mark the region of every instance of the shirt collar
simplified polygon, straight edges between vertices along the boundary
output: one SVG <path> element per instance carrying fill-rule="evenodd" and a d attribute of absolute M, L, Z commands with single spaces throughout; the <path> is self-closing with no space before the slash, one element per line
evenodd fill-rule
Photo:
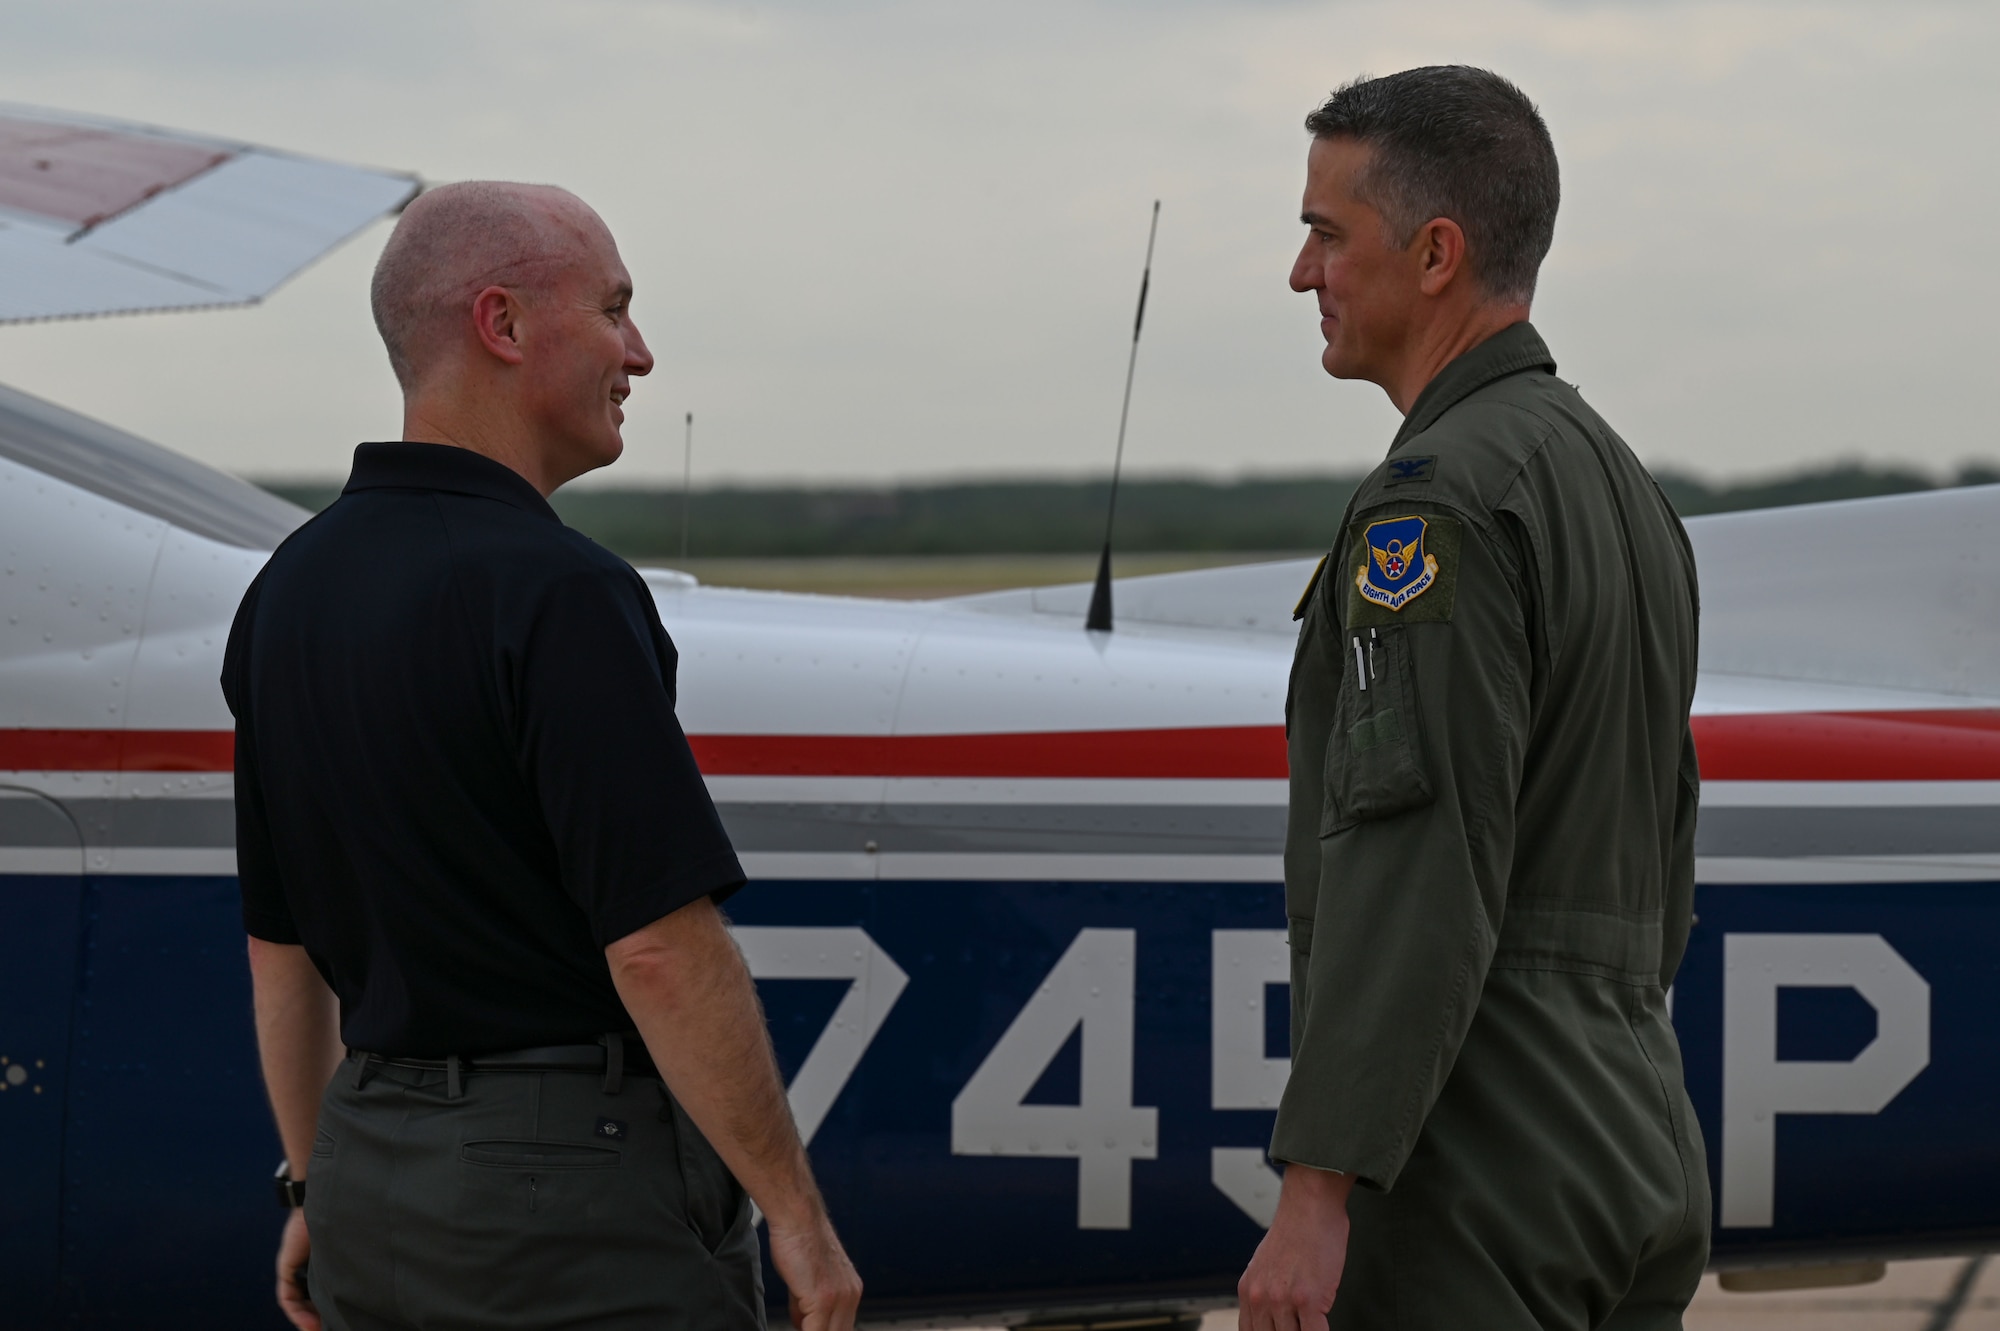
<path fill-rule="evenodd" d="M 1421 391 L 1391 446 L 1391 452 L 1435 423 L 1447 411 L 1479 389 L 1502 378 L 1536 368 L 1553 373 L 1557 363 L 1531 323 L 1523 321 L 1504 328 L 1452 360 Z"/>
<path fill-rule="evenodd" d="M 527 479 L 503 464 L 471 450 L 448 445 L 408 442 L 365 442 L 356 447 L 352 470 L 342 494 L 372 489 L 429 489 L 492 499 L 559 523 L 560 517 Z"/>

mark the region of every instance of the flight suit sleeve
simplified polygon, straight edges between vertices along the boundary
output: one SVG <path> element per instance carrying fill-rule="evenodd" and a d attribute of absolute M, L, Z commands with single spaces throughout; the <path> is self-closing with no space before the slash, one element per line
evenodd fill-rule
<path fill-rule="evenodd" d="M 1663 948 L 1659 982 L 1662 988 L 1671 988 L 1684 957 L 1692 927 L 1696 877 L 1695 842 L 1701 779 L 1697 748 L 1690 723 L 1684 725 L 1679 757 L 1673 832 L 1663 896 Z M 1693 682 L 1698 665 L 1700 597 L 1696 565 L 1683 528 L 1679 530 L 1694 632 L 1690 636 L 1685 664 L 1690 690 L 1686 702 L 1691 707 Z M 1671 510 L 1662 492 L 1661 503 Z"/>
<path fill-rule="evenodd" d="M 1270 1154 L 1278 1160 L 1347 1172 L 1383 1190 L 1393 1186 L 1448 1075 L 1477 1008 L 1505 907 L 1513 853 L 1514 813 L 1529 726 L 1530 646 L 1518 541 L 1439 506 L 1360 514 L 1328 568 L 1302 638 L 1292 722 L 1326 730 L 1316 809 L 1301 808 L 1295 791 L 1292 820 L 1317 818 L 1317 865 L 1299 827 L 1288 840 L 1288 903 L 1293 951 L 1293 1065 L 1277 1118 Z M 1429 569 L 1430 581 L 1415 595 L 1389 596 L 1368 574 L 1371 559 L 1379 570 L 1402 570 L 1406 586 Z M 1293 762 L 1310 761 L 1317 736 L 1294 735 Z M 1420 517 L 1424 541 L 1411 566 L 1408 542 Z M 1405 543 L 1385 553 L 1383 530 L 1400 533 Z"/>
<path fill-rule="evenodd" d="M 1662 964 L 1658 983 L 1664 988 L 1671 987 L 1685 953 L 1691 929 L 1695 884 L 1695 835 L 1700 786 L 1699 767 L 1691 728 L 1684 731 L 1679 766 L 1673 834 L 1664 888 Z"/>

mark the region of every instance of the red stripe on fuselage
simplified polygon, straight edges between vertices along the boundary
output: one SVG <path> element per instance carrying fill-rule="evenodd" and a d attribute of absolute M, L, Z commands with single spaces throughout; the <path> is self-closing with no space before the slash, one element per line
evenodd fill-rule
<path fill-rule="evenodd" d="M 1281 726 L 897 736 L 695 735 L 689 738 L 702 771 L 711 776 L 846 776 L 850 777 L 1280 779 L 1287 775 L 1285 740 Z M 1792 781 L 2000 780 L 2000 710 L 1705 715 L 1692 720 L 1704 779 Z M 229 772 L 233 767 L 233 732 L 0 729 L 0 771 Z"/>
<path fill-rule="evenodd" d="M 1073 777 L 1078 778 L 1284 779 L 1288 771 L 1283 727 L 1256 726 L 1152 730 L 884 736 L 810 736 L 696 735 L 689 738 L 702 772 L 712 776 L 841 776 L 993 778 Z"/>
<path fill-rule="evenodd" d="M 0 729 L 0 770 L 53 771 L 229 772 L 233 770 L 234 731 Z"/>
<path fill-rule="evenodd" d="M 1703 780 L 1806 781 L 2000 780 L 2000 710 L 1967 710 L 1857 713 L 1816 713 L 1694 716 L 1692 723 Z"/>

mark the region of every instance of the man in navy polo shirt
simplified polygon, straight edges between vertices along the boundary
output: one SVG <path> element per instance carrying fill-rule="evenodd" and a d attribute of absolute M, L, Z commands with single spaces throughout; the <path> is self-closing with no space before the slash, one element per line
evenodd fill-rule
<path fill-rule="evenodd" d="M 263 1070 L 287 1154 L 285 1195 L 305 1203 L 287 1222 L 278 1260 L 279 1303 L 297 1326 L 376 1331 L 424 1325 L 761 1328 L 764 1316 L 750 1198 L 762 1208 L 800 1326 L 851 1328 L 861 1285 L 830 1224 L 790 1115 L 751 980 L 716 907 L 744 878 L 674 714 L 676 653 L 643 582 L 626 563 L 561 524 L 546 496 L 621 454 L 622 401 L 654 361 L 630 316 L 631 281 L 605 224 L 575 196 L 547 187 L 470 182 L 433 190 L 408 208 L 383 254 L 372 285 L 375 316 L 405 398 L 402 442 L 360 445 L 342 498 L 283 543 L 244 597 L 225 656 L 223 688 L 236 719 L 238 850 Z"/>

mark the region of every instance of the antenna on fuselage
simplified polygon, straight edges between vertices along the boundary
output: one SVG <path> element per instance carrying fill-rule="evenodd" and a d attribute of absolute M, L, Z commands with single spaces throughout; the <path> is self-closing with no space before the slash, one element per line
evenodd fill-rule
<path fill-rule="evenodd" d="M 692 411 L 687 411 L 685 421 L 684 462 L 680 532 L 680 559 L 684 563 L 688 557 L 689 537 L 691 465 L 692 441 Z"/>
<path fill-rule="evenodd" d="M 1116 505 L 1137 353 L 1150 280 L 1150 271 L 1161 201 L 1156 200 L 1153 206 L 1145 261 L 1138 300 L 1118 431 L 1107 511 L 1106 533 L 1086 620 L 1086 631 L 1111 632 L 1112 626 L 1111 556 Z"/>

